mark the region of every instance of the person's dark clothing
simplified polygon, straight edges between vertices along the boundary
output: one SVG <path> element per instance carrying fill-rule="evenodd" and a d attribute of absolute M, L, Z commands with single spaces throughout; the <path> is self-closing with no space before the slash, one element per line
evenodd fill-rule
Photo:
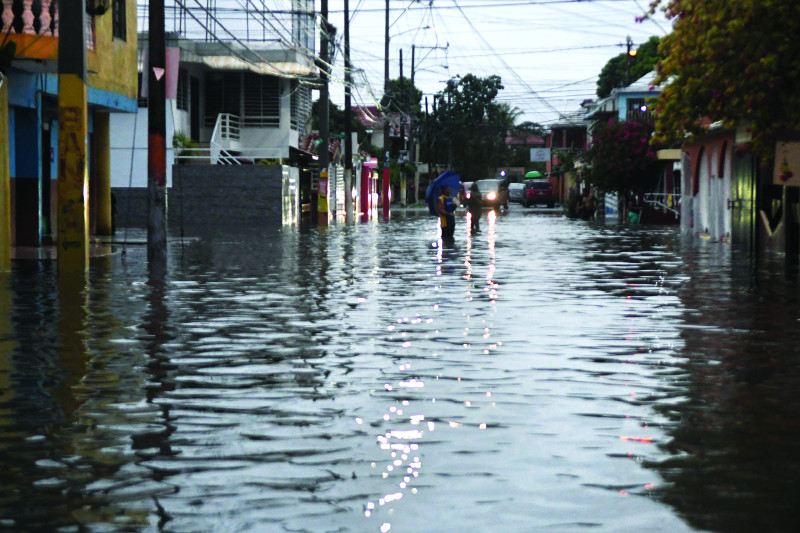
<path fill-rule="evenodd" d="M 468 209 L 471 216 L 471 231 L 480 231 L 480 219 L 482 212 L 482 196 L 479 190 L 475 190 L 470 192 L 470 196 L 468 204 Z"/>

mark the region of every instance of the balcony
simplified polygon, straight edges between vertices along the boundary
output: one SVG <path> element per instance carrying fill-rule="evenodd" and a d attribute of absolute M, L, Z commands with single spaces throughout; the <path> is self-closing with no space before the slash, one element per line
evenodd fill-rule
<path fill-rule="evenodd" d="M 16 59 L 58 60 L 58 23 L 59 17 L 57 0 L 2 0 L 2 33 L 17 44 Z M 94 28 L 93 19 L 89 14 L 85 15 L 86 23 L 87 46 L 88 50 L 94 50 Z"/>

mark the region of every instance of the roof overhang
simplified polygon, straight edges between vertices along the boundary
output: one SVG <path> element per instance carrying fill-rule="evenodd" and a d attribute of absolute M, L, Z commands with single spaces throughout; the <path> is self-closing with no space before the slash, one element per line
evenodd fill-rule
<path fill-rule="evenodd" d="M 316 76 L 318 70 L 312 65 L 295 62 L 280 61 L 274 62 L 263 61 L 257 62 L 246 61 L 236 57 L 230 56 L 205 56 L 200 59 L 202 63 L 213 69 L 222 70 L 250 71 L 258 74 L 289 78 Z"/>

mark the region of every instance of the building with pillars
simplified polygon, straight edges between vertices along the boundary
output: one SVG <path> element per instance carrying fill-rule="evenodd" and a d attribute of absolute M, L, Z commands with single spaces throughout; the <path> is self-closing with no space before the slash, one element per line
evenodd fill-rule
<path fill-rule="evenodd" d="M 0 166 L 0 181 L 9 194 L 0 195 L 0 210 L 4 215 L 0 240 L 0 250 L 16 247 L 38 247 L 51 243 L 56 239 L 58 223 L 57 197 L 58 163 L 58 96 L 59 2 L 55 0 L 2 0 L 3 54 L 4 79 L 0 88 L 0 119 L 8 129 L 8 135 L 0 138 L 3 148 L 0 152 L 8 154 Z M 84 192 L 90 235 L 111 235 L 111 219 L 109 117 L 112 112 L 130 113 L 136 111 L 136 63 L 137 57 L 136 2 L 129 0 L 87 0 L 86 27 L 87 106 L 88 116 L 88 185 Z"/>

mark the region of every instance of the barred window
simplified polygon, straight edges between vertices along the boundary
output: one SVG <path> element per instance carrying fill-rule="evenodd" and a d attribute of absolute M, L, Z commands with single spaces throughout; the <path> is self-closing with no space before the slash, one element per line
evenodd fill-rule
<path fill-rule="evenodd" d="M 642 122 L 653 122 L 653 114 L 644 98 L 633 98 L 627 100 L 627 120 L 630 120 Z"/>
<path fill-rule="evenodd" d="M 178 110 L 188 111 L 189 107 L 189 84 L 188 75 L 186 69 L 179 69 L 178 78 L 176 100 L 176 105 Z"/>
<path fill-rule="evenodd" d="M 298 130 L 302 130 L 305 126 L 308 119 L 311 113 L 311 90 L 309 86 L 305 84 L 301 84 L 298 80 L 292 80 L 291 85 L 292 92 L 291 97 L 291 126 Z"/>
<path fill-rule="evenodd" d="M 243 126 L 258 127 L 276 127 L 280 125 L 280 81 L 277 77 L 245 72 L 244 95 Z"/>
<path fill-rule="evenodd" d="M 212 128 L 216 123 L 218 114 L 229 114 L 240 116 L 241 112 L 241 73 L 237 71 L 229 72 L 215 72 L 206 76 L 204 84 L 206 97 L 205 102 L 204 125 Z"/>

